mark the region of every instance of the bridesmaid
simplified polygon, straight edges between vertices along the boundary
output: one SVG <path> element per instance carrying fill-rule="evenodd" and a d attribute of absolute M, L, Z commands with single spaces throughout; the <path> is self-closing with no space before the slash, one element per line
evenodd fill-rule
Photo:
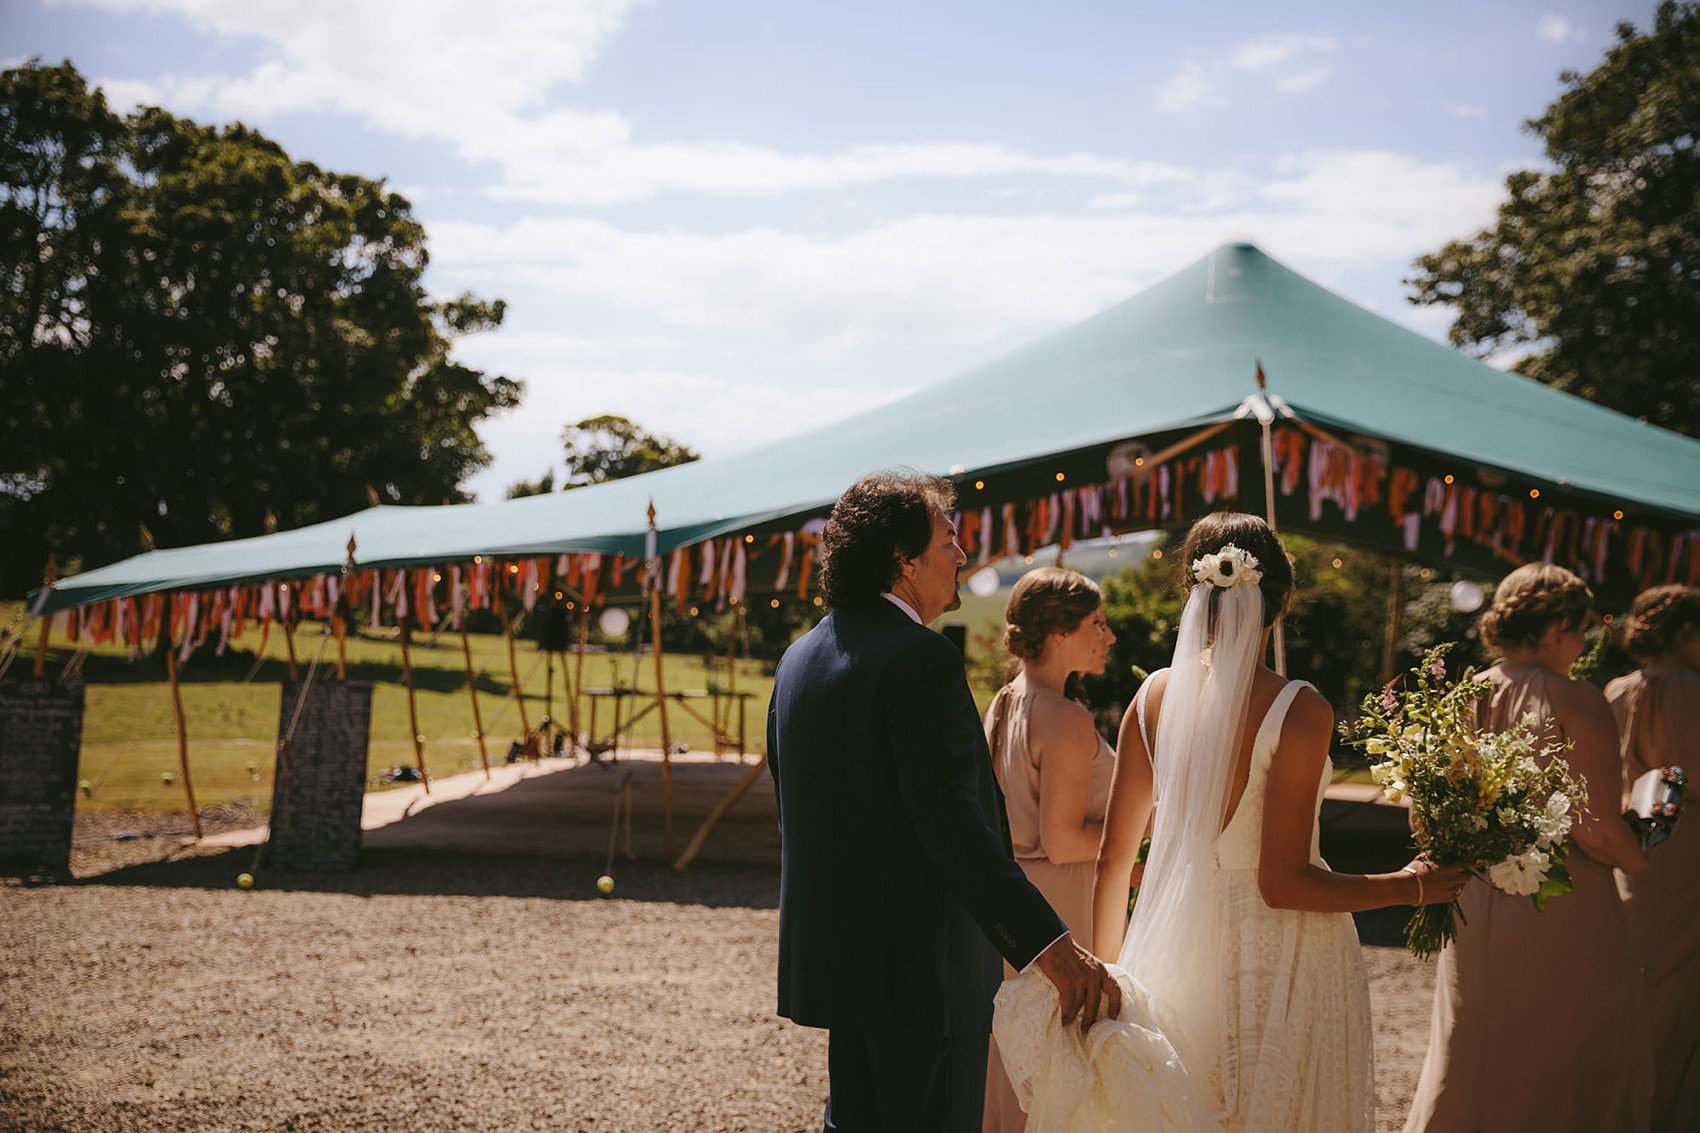
<path fill-rule="evenodd" d="M 1612 711 L 1599 689 L 1565 675 L 1583 651 L 1593 595 L 1581 578 L 1558 566 L 1531 563 L 1506 576 L 1480 622 L 1482 637 L 1502 660 L 1483 674 L 1492 691 L 1477 704 L 1477 727 L 1500 732 L 1532 712 L 1551 741 L 1572 743 L 1562 756 L 1588 790 L 1587 812 L 1576 817 L 1567 864 L 1576 888 L 1536 912 L 1528 898 L 1504 895 L 1481 880 L 1470 881 L 1460 898 L 1464 924 L 1438 960 L 1429 1044 L 1406 1133 L 1487 1133 L 1491 1131 L 1644 1133 L 1648 1128 L 1652 1083 L 1645 997 L 1611 870 L 1638 873 L 1647 859 L 1621 818 L 1621 774 Z"/>
<path fill-rule="evenodd" d="M 1700 820 L 1690 815 L 1667 841 L 1652 849 L 1645 871 L 1618 879 L 1631 939 L 1648 991 L 1654 1073 L 1653 1131 L 1700 1130 Z M 1670 584 L 1641 593 L 1620 626 L 1624 647 L 1644 668 L 1609 683 L 1605 692 L 1619 724 L 1625 786 L 1650 769 L 1674 765 L 1683 767 L 1690 776 L 1700 775 L 1700 589 Z"/>
<path fill-rule="evenodd" d="M 1080 941 L 1090 941 L 1095 866 L 1114 763 L 1114 751 L 1098 732 L 1090 710 L 1071 696 L 1076 675 L 1103 673 L 1114 635 L 1104 617 L 1098 585 L 1078 572 L 1042 567 L 1022 576 L 1006 606 L 1006 644 L 1016 663 L 1013 677 L 997 692 L 984 721 L 998 781 L 1004 793 L 1013 852 L 1021 867 Z M 993 1040 L 988 1068 L 984 1128 L 989 1133 L 1020 1133 L 1026 1122 Z"/>

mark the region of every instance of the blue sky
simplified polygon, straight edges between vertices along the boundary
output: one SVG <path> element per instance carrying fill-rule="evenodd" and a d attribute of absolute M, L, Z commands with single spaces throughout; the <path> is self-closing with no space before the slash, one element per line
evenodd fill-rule
<path fill-rule="evenodd" d="M 468 485 L 486 500 L 558 463 L 563 424 L 615 412 L 716 456 L 833 420 L 960 373 L 1125 298 L 1231 239 L 1249 239 L 1286 264 L 1372 310 L 1439 339 L 1450 316 L 1405 302 L 1413 258 L 1490 223 L 1509 171 L 1541 165 L 1538 143 L 1520 128 L 1560 93 L 1560 71 L 1595 67 L 1622 19 L 1648 28 L 1656 0 L 1154 4 L 1136 0 L 779 2 L 756 0 L 7 0 L 0 4 L 0 59 L 68 58 L 121 109 L 150 102 L 197 121 L 257 126 L 303 160 L 381 180 L 408 197 L 431 236 L 430 288 L 444 297 L 468 290 L 509 301 L 505 328 L 458 344 L 461 361 L 527 381 L 525 404 L 481 429 L 495 462 Z"/>

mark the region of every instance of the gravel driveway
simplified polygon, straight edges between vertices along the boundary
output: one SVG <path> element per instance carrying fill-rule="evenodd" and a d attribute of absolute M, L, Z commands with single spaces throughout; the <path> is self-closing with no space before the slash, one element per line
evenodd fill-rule
<path fill-rule="evenodd" d="M 367 850 L 361 869 L 345 875 L 266 872 L 249 892 L 233 884 L 253 851 L 184 848 L 168 837 L 114 843 L 103 835 L 138 816 L 80 817 L 73 880 L 41 885 L 0 881 L 0 1130 L 132 1131 L 753 1130 L 816 1130 L 826 1089 L 824 1036 L 773 1017 L 777 870 L 704 861 L 682 875 L 657 864 L 622 864 L 612 899 L 593 893 L 601 861 Z M 1366 947 L 1375 998 L 1382 1129 L 1399 1128 L 1426 1037 L 1431 970 L 1395 948 Z"/>

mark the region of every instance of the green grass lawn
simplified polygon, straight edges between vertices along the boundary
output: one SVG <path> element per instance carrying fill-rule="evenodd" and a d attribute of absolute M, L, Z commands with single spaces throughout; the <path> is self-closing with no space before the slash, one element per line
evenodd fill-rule
<path fill-rule="evenodd" d="M 190 776 L 199 806 L 236 801 L 268 810 L 283 682 L 289 679 L 285 643 L 275 627 L 263 654 L 256 656 L 260 633 L 253 627 L 220 658 L 204 645 L 180 670 Z M 121 646 L 100 646 L 80 661 L 87 693 L 78 779 L 89 783 L 78 806 L 114 810 L 186 809 L 171 694 L 161 655 L 130 661 Z M 435 777 L 477 769 L 480 755 L 459 634 L 416 635 L 411 646 L 419 734 L 424 735 L 424 764 Z M 348 678 L 374 682 L 368 777 L 415 760 L 397 631 L 388 629 L 373 635 L 351 636 L 347 643 Z M 499 765 L 522 732 L 505 641 L 499 634 L 469 636 L 489 759 Z M 629 652 L 586 652 L 581 679 L 585 688 L 623 686 L 654 691 L 654 656 Z M 533 643 L 520 641 L 514 646 L 527 718 L 534 728 L 550 703 L 549 662 Z M 760 751 L 772 681 L 758 661 L 738 661 L 735 686 L 754 695 L 745 702 L 748 747 Z M 722 656 L 712 667 L 701 657 L 667 654 L 663 676 L 670 691 L 727 687 L 730 679 Z M 304 623 L 293 637 L 301 673 L 320 657 L 318 679 L 334 679 L 336 649 L 316 623 Z M 669 701 L 670 738 L 698 750 L 713 750 L 713 729 Z M 620 739 L 622 744 L 659 747 L 660 719 L 653 711 Z M 552 684 L 554 718 L 565 725 L 571 718 L 559 660 Z M 51 642 L 45 672 L 60 675 L 74 656 L 66 642 Z M 29 674 L 37 642 L 33 632 L 8 675 L 13 678 Z M 599 703 L 595 731 L 604 736 L 612 726 L 612 700 Z M 0 604 L 0 624 L 12 624 L 18 604 Z M 712 719 L 709 698 L 690 700 L 692 707 Z M 589 698 L 581 698 L 581 730 L 590 727 Z M 569 652 L 565 664 L 578 676 L 578 658 Z M 726 729 L 736 735 L 737 717 L 733 710 Z"/>

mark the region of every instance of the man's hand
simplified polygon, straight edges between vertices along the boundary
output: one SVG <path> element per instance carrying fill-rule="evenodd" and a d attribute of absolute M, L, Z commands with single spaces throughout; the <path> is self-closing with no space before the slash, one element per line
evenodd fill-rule
<path fill-rule="evenodd" d="M 1121 1007 L 1121 988 L 1097 958 L 1074 942 L 1072 936 L 1064 934 L 1033 961 L 1058 990 L 1061 1016 L 1065 1025 L 1079 1018 L 1083 1030 L 1102 1018 L 1113 1018 L 1119 1015 Z"/>

